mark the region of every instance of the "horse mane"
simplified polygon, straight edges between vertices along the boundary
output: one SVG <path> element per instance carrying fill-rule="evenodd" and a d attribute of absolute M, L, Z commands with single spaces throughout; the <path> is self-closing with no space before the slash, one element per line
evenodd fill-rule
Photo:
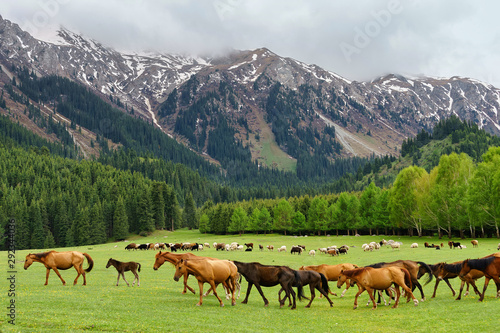
<path fill-rule="evenodd" d="M 341 273 L 348 277 L 351 277 L 356 276 L 367 270 L 367 268 L 371 268 L 371 266 L 364 266 L 366 267 L 362 267 L 350 270 L 345 270 Z"/>
<path fill-rule="evenodd" d="M 379 268 L 385 267 L 383 266 L 387 263 L 385 262 L 381 262 L 377 263 L 364 266 L 366 267 Z"/>
<path fill-rule="evenodd" d="M 495 258 L 496 257 L 489 257 L 487 258 L 473 259 L 469 259 L 467 260 L 468 264 L 471 268 L 472 269 L 483 270 L 492 263 Z"/>
<path fill-rule="evenodd" d="M 39 253 L 31 254 L 33 255 L 38 259 L 42 259 L 47 257 L 50 253 L 55 252 L 53 249 L 52 251 L 50 251 Z"/>
<path fill-rule="evenodd" d="M 444 269 L 451 273 L 455 273 L 456 274 L 460 273 L 460 272 L 462 268 L 462 263 L 452 264 L 443 263 L 443 265 Z"/>

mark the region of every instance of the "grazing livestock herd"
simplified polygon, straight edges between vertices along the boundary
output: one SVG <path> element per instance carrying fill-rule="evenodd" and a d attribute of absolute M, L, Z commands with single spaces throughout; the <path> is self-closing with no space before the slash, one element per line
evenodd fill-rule
<path fill-rule="evenodd" d="M 500 253 L 495 253 L 481 259 L 471 259 L 450 263 L 442 262 L 429 265 L 421 261 L 401 260 L 373 264 L 362 267 L 349 263 L 331 265 L 301 266 L 297 271 L 287 266 L 273 265 L 266 265 L 256 262 L 245 262 L 200 256 L 186 251 L 200 251 L 211 247 L 209 243 L 152 243 L 140 244 L 130 243 L 124 248 L 128 250 L 159 250 L 155 256 L 154 270 L 158 270 L 163 263 L 168 262 L 175 266 L 175 282 L 183 277 L 184 294 L 188 290 L 195 294 L 194 289 L 188 286 L 188 276 L 193 275 L 198 282 L 200 297 L 197 305 L 202 305 L 204 297 L 212 291 L 222 307 L 224 305 L 216 290 L 218 285 L 222 284 L 225 290 L 227 299 L 231 299 L 232 306 L 239 295 L 241 278 L 244 277 L 248 284 L 245 298 L 242 303 L 246 304 L 253 286 L 257 289 L 266 306 L 270 305 L 261 288 L 280 285 L 278 300 L 282 308 L 288 298 L 290 309 L 296 309 L 296 298 L 305 298 L 303 288 L 309 284 L 311 297 L 306 307 L 310 307 L 314 299 L 316 290 L 333 306 L 329 295 L 335 295 L 328 286 L 328 281 L 336 281 L 339 288 L 346 283 L 346 287 L 339 297 L 343 297 L 348 289 L 354 286 L 358 287 L 354 302 L 355 310 L 359 295 L 366 290 L 375 309 L 377 305 L 373 292 L 379 292 L 379 299 L 384 290 L 395 302 L 393 308 L 398 306 L 402 288 L 408 302 L 413 298 L 414 306 L 419 304 L 413 292 L 417 287 L 421 293 L 421 301 L 425 300 L 424 292 L 419 280 L 423 275 L 428 274 L 426 285 L 435 277 L 435 284 L 432 299 L 436 296 L 437 288 L 441 280 L 445 281 L 455 297 L 456 293 L 448 280 L 458 277 L 462 281 L 457 300 L 461 298 L 463 288 L 467 283 L 467 294 L 471 285 L 482 301 L 489 282 L 493 278 L 497 288 L 496 296 L 500 298 Z M 54 270 L 61 280 L 65 284 L 57 269 L 76 268 L 78 275 L 74 282 L 82 275 L 86 284 L 85 273 L 92 269 L 93 261 L 88 254 L 75 251 L 62 252 L 51 251 L 42 253 L 26 255 L 25 270 L 35 261 L 44 264 L 47 269 L 46 280 L 47 285 L 50 269 Z M 121 276 L 128 286 L 124 272 L 131 271 L 135 277 L 132 286 L 139 281 L 140 264 L 136 262 L 123 262 L 110 258 L 106 267 L 114 266 L 118 272 L 117 287 Z M 212 246 L 216 251 L 253 251 L 254 243 L 248 243 L 241 245 L 235 242 L 228 244 L 215 242 Z M 395 249 L 400 249 L 403 243 L 383 240 L 362 245 L 362 251 L 376 251 L 385 246 Z M 319 253 L 334 256 L 346 255 L 350 249 L 348 245 L 318 248 Z M 299 255 L 307 249 L 304 245 L 295 245 L 290 248 L 290 253 Z M 485 282 L 482 293 L 477 287 L 475 281 L 484 276 Z M 465 249 L 461 243 L 449 241 L 450 249 Z M 259 244 L 259 250 L 273 251 L 275 246 Z M 425 242 L 425 248 L 442 249 L 444 244 L 435 245 Z M 89 261 L 89 268 L 82 270 L 84 256 Z M 203 284 L 208 283 L 211 287 L 204 295 Z M 277 252 L 287 252 L 287 246 L 280 246 Z M 315 256 L 317 250 L 311 249 L 308 255 Z M 473 247 L 478 247 L 478 240 L 472 240 Z M 418 248 L 418 243 L 413 243 L 409 248 Z M 180 250 L 184 253 L 172 253 Z M 281 298 L 283 291 L 285 296 Z"/>

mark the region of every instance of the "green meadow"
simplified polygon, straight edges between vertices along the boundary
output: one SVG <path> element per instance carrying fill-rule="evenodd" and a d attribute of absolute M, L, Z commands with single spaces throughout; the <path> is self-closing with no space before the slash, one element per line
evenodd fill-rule
<path fill-rule="evenodd" d="M 231 242 L 274 245 L 274 252 L 255 250 L 251 252 L 218 252 L 212 247 L 196 254 L 225 259 L 289 266 L 297 270 L 301 265 L 334 264 L 349 262 L 359 265 L 402 259 L 421 261 L 431 264 L 442 261 L 453 261 L 480 257 L 496 252 L 499 239 L 479 239 L 479 247 L 473 249 L 469 239 L 460 241 L 468 247 L 462 250 L 445 247 L 439 250 L 424 248 L 424 243 L 446 243 L 447 239 L 386 236 L 318 236 L 300 237 L 276 235 L 205 235 L 195 231 L 182 230 L 174 232 L 159 231 L 149 237 L 133 237 L 124 242 L 55 250 L 76 250 L 90 254 L 94 261 L 94 268 L 87 276 L 87 286 L 83 286 L 81 276 L 76 286 L 71 285 L 77 273 L 74 269 L 60 271 L 67 284 L 63 286 L 56 274 L 51 272 L 48 285 L 44 286 L 46 269 L 41 263 L 35 263 L 27 270 L 23 269 L 24 259 L 27 254 L 46 250 L 16 251 L 15 298 L 8 297 L 9 285 L 7 272 L 1 280 L 2 310 L 0 332 L 75 332 L 80 331 L 113 332 L 383 332 L 389 331 L 406 332 L 498 332 L 500 307 L 500 299 L 495 298 L 496 290 L 494 283 L 490 282 L 484 302 L 478 302 L 478 296 L 473 294 L 456 301 L 445 282 L 440 283 L 436 298 L 431 299 L 435 279 L 423 288 L 427 299 L 416 306 L 403 300 L 397 309 L 381 305 L 375 310 L 366 305 L 369 296 L 364 292 L 359 299 L 359 309 L 352 310 L 357 287 L 349 289 L 344 298 L 332 296 L 333 307 L 324 299 L 316 298 L 309 309 L 304 308 L 306 301 L 298 302 L 296 311 L 286 307 L 280 308 L 277 294 L 280 287 L 262 288 L 270 303 L 269 307 L 264 307 L 264 303 L 257 290 L 253 288 L 247 304 L 241 304 L 247 288 L 246 280 L 242 280 L 241 296 L 234 307 L 226 299 L 222 308 L 213 295 L 206 297 L 201 308 L 195 305 L 198 301 L 198 288 L 195 278 L 189 277 L 188 284 L 196 290 L 196 294 L 182 294 L 182 281 L 174 282 L 174 267 L 166 262 L 157 272 L 153 270 L 155 251 L 128 251 L 123 248 L 131 241 L 136 243 L 159 242 L 196 242 L 200 243 Z M 142 263 L 140 287 L 128 287 L 122 279 L 116 287 L 117 271 L 112 267 L 105 269 L 108 258 L 124 261 L 136 261 Z M 400 251 L 385 247 L 373 252 L 363 252 L 360 245 L 384 238 L 403 242 Z M 348 255 L 333 257 L 317 252 L 314 257 L 307 254 L 310 249 L 344 244 L 351 246 Z M 15 299 L 15 325 L 9 324 L 8 307 L 11 299 Z M 307 251 L 301 255 L 290 255 L 290 247 L 297 244 L 305 245 Z M 1 264 L 4 272 L 9 271 L 6 252 L 1 252 Z M 275 249 L 285 244 L 289 251 L 278 253 Z M 460 280 L 454 279 L 451 283 L 458 293 Z M 126 277 L 130 285 L 133 280 L 132 273 L 126 272 Z M 340 295 L 340 290 L 330 281 L 331 289 Z M 476 283 L 481 291 L 484 283 L 483 278 Z M 418 242 L 419 248 L 409 248 L 412 242 Z M 420 292 L 415 289 L 415 296 L 420 300 Z M 220 285 L 219 294 L 225 294 Z M 419 281 L 424 284 L 426 276 Z M 309 287 L 304 292 L 309 296 Z M 205 284 L 204 292 L 210 287 Z"/>

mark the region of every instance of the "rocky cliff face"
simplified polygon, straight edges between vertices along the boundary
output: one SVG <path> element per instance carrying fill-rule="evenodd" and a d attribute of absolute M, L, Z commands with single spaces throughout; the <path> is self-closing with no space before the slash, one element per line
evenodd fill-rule
<path fill-rule="evenodd" d="M 118 98 L 125 104 L 132 106 L 145 118 L 153 121 L 165 131 L 176 136 L 181 141 L 187 136 L 176 127 L 177 119 L 188 112 L 194 112 L 191 107 L 214 91 L 219 91 L 219 98 L 211 102 L 219 114 L 225 114 L 232 126 L 238 130 L 237 137 L 251 146 L 256 144 L 255 137 L 278 141 L 277 123 L 272 121 L 268 100 L 273 93 L 285 107 L 276 117 L 283 117 L 290 135 L 296 135 L 300 144 L 307 144 L 306 139 L 300 136 L 302 130 L 309 128 L 319 133 L 314 140 L 318 146 L 324 141 L 322 133 L 332 125 L 335 129 L 335 140 L 343 146 L 342 152 L 332 153 L 332 157 L 353 155 L 394 154 L 404 138 L 415 134 L 423 128 L 429 129 L 440 119 L 455 114 L 460 118 L 470 120 L 495 135 L 500 135 L 500 90 L 488 84 L 471 79 L 456 77 L 439 79 L 426 77 L 408 78 L 397 75 L 388 75 L 369 82 L 352 82 L 320 67 L 306 64 L 294 59 L 281 57 L 266 49 L 235 52 L 224 57 L 213 59 L 165 54 L 124 54 L 63 29 L 59 31 L 59 41 L 54 43 L 37 40 L 14 24 L 0 17 L 0 61 L 5 72 L 13 66 L 26 66 L 41 76 L 55 74 L 80 82 L 102 95 Z M 195 128 L 206 115 L 199 113 L 194 115 Z M 278 146 L 293 157 L 287 144 L 278 142 Z M 165 102 L 172 93 L 177 95 L 174 104 Z M 220 93 L 221 82 L 231 93 Z M 181 99 L 182 92 L 192 94 L 189 99 Z M 200 153 L 205 151 L 204 144 L 199 144 Z M 199 128 L 194 130 L 196 136 L 200 132 Z M 257 149 L 253 154 L 257 158 L 259 154 Z M 192 76 L 196 85 L 189 81 Z"/>

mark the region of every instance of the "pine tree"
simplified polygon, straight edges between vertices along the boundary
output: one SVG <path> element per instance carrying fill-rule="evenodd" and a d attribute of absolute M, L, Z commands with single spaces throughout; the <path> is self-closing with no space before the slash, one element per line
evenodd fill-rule
<path fill-rule="evenodd" d="M 44 241 L 44 246 L 42 246 L 46 249 L 51 249 L 55 247 L 55 241 L 53 235 L 50 231 L 47 231 L 47 234 Z"/>
<path fill-rule="evenodd" d="M 29 214 L 30 218 L 29 222 L 32 229 L 31 234 L 31 241 L 30 248 L 35 249 L 39 249 L 43 248 L 44 244 L 45 233 L 43 227 L 42 217 L 39 206 L 38 202 L 33 199 L 29 209 Z"/>
<path fill-rule="evenodd" d="M 186 197 L 185 202 L 185 204 L 183 212 L 183 225 L 184 227 L 188 227 L 189 229 L 193 229 L 197 228 L 198 224 L 196 213 L 196 205 L 195 203 L 191 192 L 189 192 Z"/>
<path fill-rule="evenodd" d="M 119 196 L 117 201 L 113 219 L 114 223 L 113 226 L 113 237 L 117 240 L 121 240 L 126 238 L 128 234 L 128 220 L 126 212 L 126 209 L 123 197 Z"/>
<path fill-rule="evenodd" d="M 153 217 L 155 224 L 155 228 L 161 230 L 165 228 L 165 204 L 163 196 L 163 191 L 164 183 L 154 182 L 152 186 L 152 190 L 151 193 L 153 208 L 152 207 L 153 213 Z"/>

